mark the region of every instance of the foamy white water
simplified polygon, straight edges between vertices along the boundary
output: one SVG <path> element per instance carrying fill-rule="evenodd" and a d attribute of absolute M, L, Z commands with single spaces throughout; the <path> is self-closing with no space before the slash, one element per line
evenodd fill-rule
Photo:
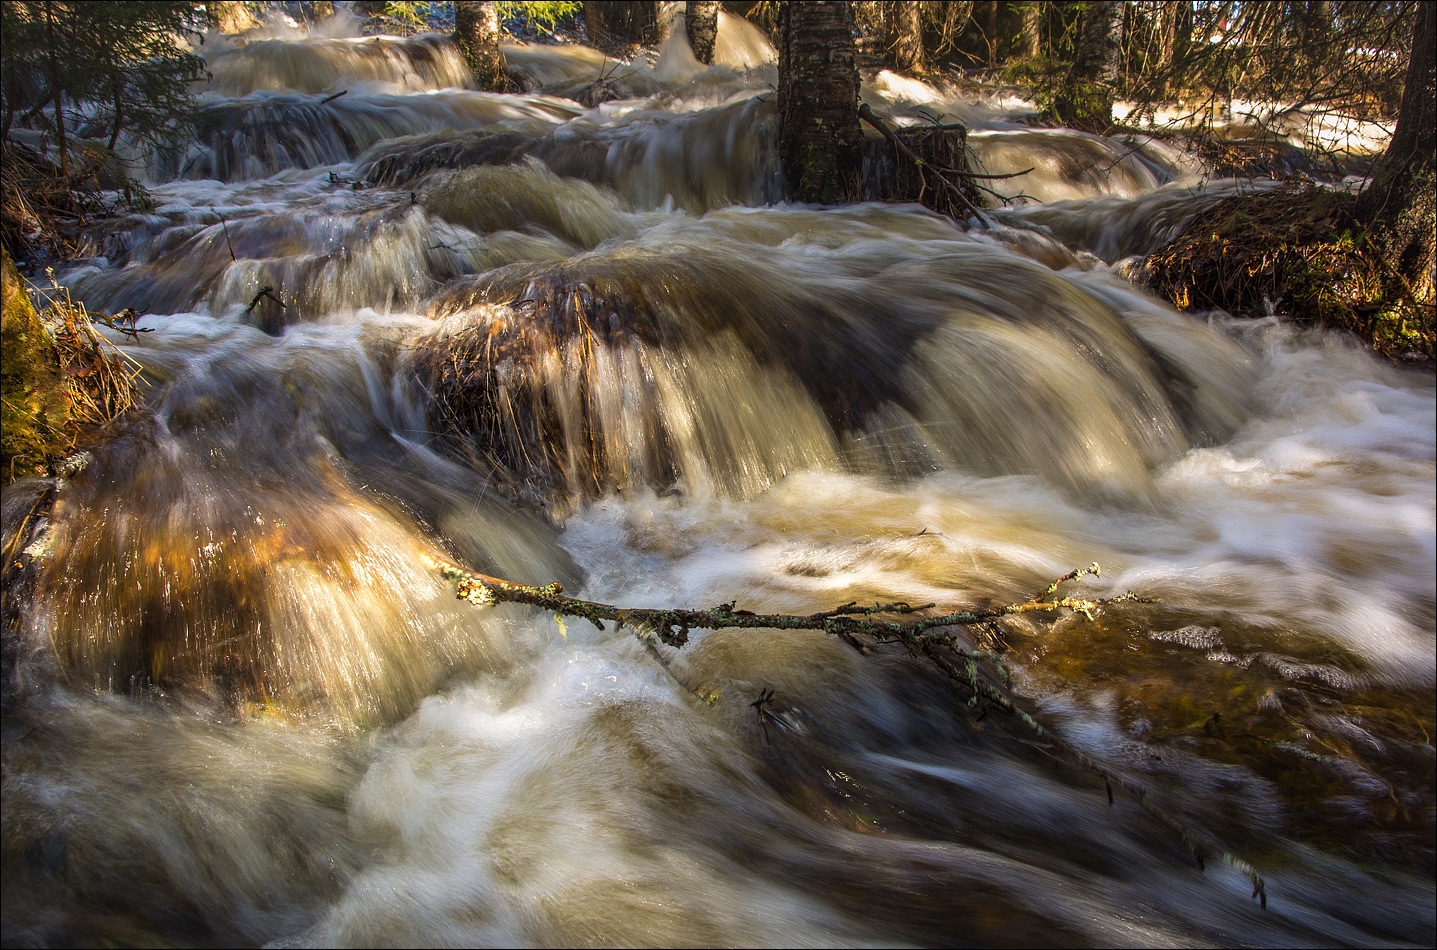
<path fill-rule="evenodd" d="M 630 100 L 589 110 L 540 90 L 599 77 L 592 50 L 515 50 L 535 90 L 508 97 L 463 90 L 445 41 L 270 40 L 221 54 L 215 114 L 261 117 L 335 151 L 273 149 L 263 157 L 238 133 L 194 153 L 234 174 L 156 184 L 157 211 L 116 225 L 98 258 L 61 276 L 94 309 L 143 308 L 140 339 L 120 341 L 151 380 L 149 411 L 64 489 L 5 700 L 4 917 L 7 943 L 224 945 L 1428 945 L 1433 941 L 1433 671 L 1437 664 L 1437 425 L 1432 374 L 1388 368 L 1337 336 L 1175 313 L 1108 267 L 1147 251 L 1228 183 L 1194 191 L 1176 155 L 1088 136 L 1003 129 L 1004 102 L 960 103 L 938 90 L 882 78 L 864 94 L 898 117 L 926 103 L 989 118 L 975 145 L 991 168 L 1038 167 L 1024 191 L 1049 203 L 999 213 L 994 227 L 971 233 L 914 206 L 773 207 L 772 116 L 752 98 L 772 73 L 770 50 L 725 19 L 719 67 L 635 66 Z M 1076 591 L 1148 598 L 1083 616 L 1024 615 L 970 634 L 1001 653 L 1021 703 L 1075 749 L 1147 792 L 1147 802 L 1254 866 L 1268 883 L 1264 910 L 1245 875 L 1210 852 L 1202 870 L 1174 829 L 1026 728 L 895 645 L 864 655 L 822 634 L 697 630 L 682 651 L 513 605 L 481 610 L 459 601 L 429 566 L 432 555 L 612 604 L 812 613 L 853 601 L 985 606 L 1019 601 L 1075 567 L 1102 564 Z M 6 526 L 28 495 L 6 490 Z"/>

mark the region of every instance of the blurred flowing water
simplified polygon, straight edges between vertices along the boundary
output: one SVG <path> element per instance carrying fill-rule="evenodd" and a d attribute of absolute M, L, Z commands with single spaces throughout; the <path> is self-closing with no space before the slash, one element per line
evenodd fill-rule
<path fill-rule="evenodd" d="M 1410 945 L 1434 943 L 1434 393 L 1431 375 L 1396 371 L 1334 336 L 1178 314 L 1119 276 L 1206 202 L 1251 185 L 1206 181 L 1165 145 L 1022 127 L 1004 102 L 961 100 L 914 81 L 880 75 L 864 98 L 901 123 L 927 110 L 970 123 L 977 159 L 1031 199 L 968 231 L 915 206 L 777 206 L 772 50 L 741 22 L 725 19 L 716 67 L 700 68 L 679 39 L 651 69 L 578 48 L 511 47 L 528 93 L 475 93 L 447 40 L 278 37 L 212 53 L 205 134 L 189 153 L 153 163 L 155 208 L 97 236 L 103 254 L 59 276 L 93 310 L 140 309 L 144 334 L 115 340 L 145 367 L 150 409 L 61 491 L 4 700 L 4 943 L 31 945 Z M 1150 802 L 1255 865 L 1267 880 L 1267 908 L 1216 854 L 1201 869 L 1175 832 L 995 709 L 972 708 L 940 673 L 895 647 L 864 656 L 817 633 L 702 632 L 658 662 L 628 630 L 600 631 L 522 608 L 470 608 L 427 565 L 433 555 L 608 603 L 810 613 L 857 600 L 988 606 L 1021 600 L 1075 566 L 1102 564 L 1080 591 L 1153 598 L 1097 616 L 1019 619 L 988 630 L 1028 707 L 1070 745 L 1146 789 Z M 566 97 L 604 76 L 616 98 L 589 109 Z M 7 531 L 32 499 L 22 484 L 6 492 Z"/>

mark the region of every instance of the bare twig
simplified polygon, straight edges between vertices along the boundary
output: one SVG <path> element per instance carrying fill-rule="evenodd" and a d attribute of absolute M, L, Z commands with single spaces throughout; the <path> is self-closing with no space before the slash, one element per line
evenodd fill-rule
<path fill-rule="evenodd" d="M 285 304 L 274 294 L 272 286 L 263 286 L 251 301 L 246 310 L 246 315 L 252 313 L 259 303 L 261 299 L 267 298 L 278 304 L 282 310 L 287 309 Z"/>
<path fill-rule="evenodd" d="M 928 172 L 931 168 L 936 174 L 938 182 L 949 195 L 957 199 L 959 204 L 967 208 L 981 221 L 986 225 L 992 225 L 991 221 L 948 176 L 967 174 L 961 170 L 942 168 L 929 164 L 915 153 L 880 119 L 874 113 L 866 102 L 859 106 L 859 117 L 876 129 L 894 145 L 895 149 L 917 167 L 926 190 L 928 182 Z"/>
<path fill-rule="evenodd" d="M 933 633 L 944 628 L 972 626 L 1010 615 L 1040 611 L 1071 610 L 1090 618 L 1101 606 L 1139 600 L 1132 594 L 1096 599 L 1068 598 L 1041 600 L 1061 582 L 1095 572 L 1096 566 L 1073 572 L 1051 585 L 1043 594 L 1023 602 L 996 608 L 957 611 L 934 616 L 921 615 L 935 606 L 931 603 L 915 607 L 905 602 L 861 606 L 854 603 L 810 615 L 762 614 L 736 609 L 731 602 L 705 610 L 648 608 L 626 608 L 568 597 L 557 582 L 537 588 L 473 572 L 436 558 L 431 564 L 455 585 L 460 597 L 480 606 L 503 602 L 520 603 L 587 620 L 603 631 L 607 620 L 621 626 L 650 629 L 669 646 L 683 647 L 691 629 L 751 629 L 810 630 L 845 637 L 863 636 L 878 641 L 894 641 L 920 645 L 929 639 L 949 645 L 952 635 Z M 915 618 L 901 621 L 870 619 L 880 613 Z"/>
<path fill-rule="evenodd" d="M 133 340 L 138 341 L 140 333 L 146 333 L 153 332 L 153 328 L 138 328 L 136 324 L 140 314 L 133 308 L 127 307 L 110 316 L 100 313 L 91 314 L 91 318 Z"/>
<path fill-rule="evenodd" d="M 988 702 L 1014 717 L 1039 737 L 1103 780 L 1111 805 L 1113 785 L 1129 792 L 1142 808 L 1175 832 L 1193 853 L 1202 868 L 1205 854 L 1214 853 L 1251 880 L 1254 897 L 1266 908 L 1265 883 L 1253 865 L 1229 852 L 1215 839 L 1149 802 L 1146 789 L 1064 743 L 1021 707 L 999 659 L 989 652 L 964 649 L 951 628 L 979 626 L 1006 616 L 1035 612 L 1072 611 L 1091 619 L 1099 608 L 1124 602 L 1147 602 L 1130 593 L 1104 598 L 1052 597 L 1064 582 L 1101 574 L 1098 564 L 1068 572 L 1025 601 L 992 608 L 953 611 L 930 616 L 935 604 L 877 603 L 866 607 L 852 601 L 833 609 L 805 615 L 761 614 L 738 609 L 732 601 L 707 610 L 628 608 L 569 597 L 558 582 L 537 588 L 478 573 L 430 556 L 425 563 L 454 585 L 459 598 L 480 606 L 504 602 L 524 604 L 583 619 L 606 631 L 605 620 L 630 629 L 651 649 L 655 638 L 674 648 L 685 646 L 691 629 L 761 629 L 821 632 L 839 637 L 866 653 L 868 643 L 901 643 L 937 666 L 957 687 L 971 694 L 970 705 Z M 752 703 L 767 743 L 773 742 L 767 726 L 785 727 L 786 721 L 770 708 L 775 694 L 766 688 Z M 902 620 L 877 620 L 878 615 L 899 616 Z"/>
<path fill-rule="evenodd" d="M 227 223 L 223 215 L 219 215 L 223 231 L 232 262 L 237 262 L 237 258 L 230 239 L 227 228 Z"/>

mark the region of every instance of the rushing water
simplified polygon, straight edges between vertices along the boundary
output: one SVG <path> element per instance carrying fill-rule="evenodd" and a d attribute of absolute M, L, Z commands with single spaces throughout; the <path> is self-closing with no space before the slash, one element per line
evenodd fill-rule
<path fill-rule="evenodd" d="M 652 70 L 576 49 L 513 47 L 531 91 L 503 97 L 466 90 L 454 50 L 441 39 L 276 38 L 212 54 L 206 134 L 188 155 L 153 164 L 155 209 L 97 235 L 102 254 L 60 277 L 92 309 L 140 308 L 146 333 L 119 342 L 147 371 L 149 410 L 61 490 L 5 698 L 3 920 L 6 945 L 1431 945 L 1434 941 L 1434 396 L 1431 376 L 1387 368 L 1338 337 L 1178 314 L 1120 277 L 1204 202 L 1246 185 L 1205 181 L 1162 144 L 1021 128 L 1001 101 L 959 101 L 915 82 L 878 76 L 864 98 L 902 122 L 928 109 L 971 122 L 978 159 L 1034 200 L 967 231 L 914 206 L 776 206 L 771 50 L 726 19 L 716 68 L 701 69 L 677 38 Z M 1268 882 L 1265 910 L 1242 873 L 1210 854 L 1203 870 L 1171 826 L 997 709 L 972 707 L 942 674 L 894 646 L 863 655 L 821 634 L 695 631 L 688 647 L 654 653 L 632 636 L 517 607 L 471 608 L 429 566 L 432 555 L 609 603 L 808 613 L 855 601 L 983 605 L 1017 602 L 1075 566 L 1102 564 L 1077 590 L 1151 598 L 1087 618 L 1034 615 L 988 631 L 1027 706 L 1070 746 L 1146 790 L 1147 803 L 1253 864 Z M 589 109 L 568 97 L 603 73 L 620 98 Z M 34 498 L 24 484 L 6 492 L 7 532 Z"/>

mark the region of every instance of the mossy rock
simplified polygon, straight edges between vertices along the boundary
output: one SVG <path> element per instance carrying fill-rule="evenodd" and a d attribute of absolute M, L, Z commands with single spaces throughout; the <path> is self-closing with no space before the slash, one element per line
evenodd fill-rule
<path fill-rule="evenodd" d="M 6 249 L 0 262 L 3 291 L 3 320 L 0 324 L 0 372 L 3 377 L 3 405 L 0 409 L 0 462 L 7 483 L 18 477 L 45 473 L 50 461 L 63 455 L 70 446 L 68 396 L 53 344 L 36 311 L 22 279 Z"/>

